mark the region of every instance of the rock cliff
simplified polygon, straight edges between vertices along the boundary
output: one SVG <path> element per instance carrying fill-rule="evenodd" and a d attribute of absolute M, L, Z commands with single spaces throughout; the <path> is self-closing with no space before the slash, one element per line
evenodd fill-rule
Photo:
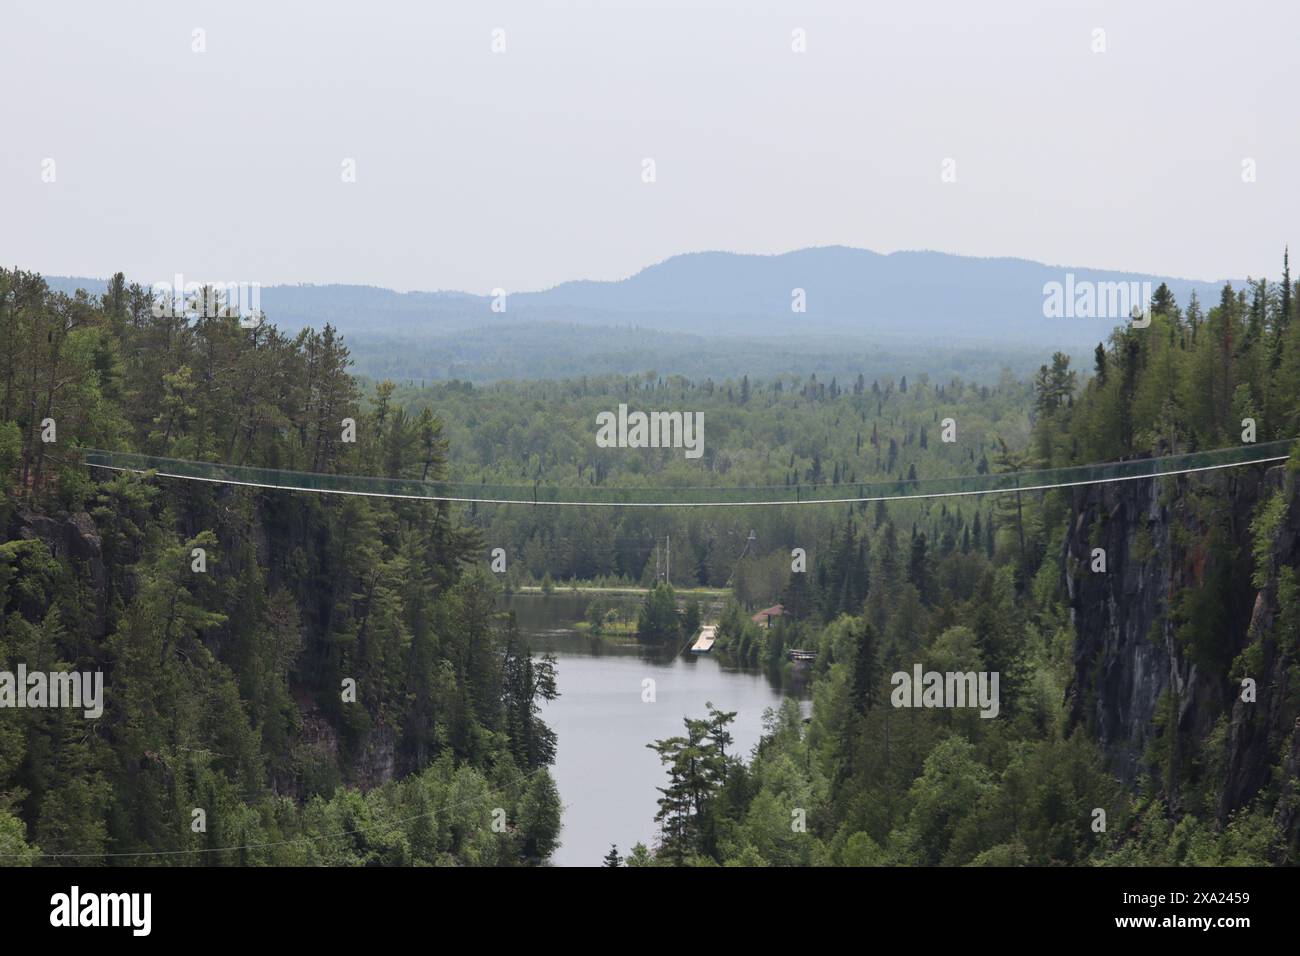
<path fill-rule="evenodd" d="M 1287 594 L 1287 578 L 1300 563 L 1300 494 L 1282 466 L 1084 486 L 1075 490 L 1062 555 L 1062 572 L 1076 637 L 1069 701 L 1071 725 L 1084 727 L 1104 751 L 1114 773 L 1136 790 L 1145 782 L 1177 815 L 1197 799 L 1213 805 L 1221 821 L 1271 787 L 1278 819 L 1294 846 L 1300 815 L 1294 795 L 1300 751 L 1297 729 L 1296 619 Z M 1255 700 L 1243 700 L 1243 678 L 1254 679 Z M 1256 520 L 1265 509 L 1273 520 Z"/>

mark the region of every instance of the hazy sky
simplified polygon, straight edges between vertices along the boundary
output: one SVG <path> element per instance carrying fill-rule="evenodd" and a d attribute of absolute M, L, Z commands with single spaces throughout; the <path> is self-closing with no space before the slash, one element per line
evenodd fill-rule
<path fill-rule="evenodd" d="M 1278 274 L 1283 243 L 1300 243 L 1299 4 L 1278 2 L 753 2 L 347 2 L 5 2 L 0 28 L 0 262 L 52 274 L 106 275 L 120 269 L 145 284 L 183 273 L 188 280 L 381 284 L 401 289 L 530 290 L 573 278 L 618 278 L 679 252 L 713 249 L 767 253 L 825 244 L 993 255 L 1202 278 Z M 356 159 L 356 182 L 342 182 L 343 159 Z M 806 30 L 806 53 L 792 52 L 793 30 Z M 657 182 L 642 182 L 643 159 L 653 158 Z M 942 182 L 944 159 L 955 159 L 956 182 Z M 1257 182 L 1243 183 L 1244 159 L 1254 159 Z M 1105 30 L 1105 53 L 1093 53 L 1095 28 Z M 493 53 L 493 30 L 504 30 L 505 52 Z M 194 30 L 203 29 L 206 52 L 194 53 Z"/>

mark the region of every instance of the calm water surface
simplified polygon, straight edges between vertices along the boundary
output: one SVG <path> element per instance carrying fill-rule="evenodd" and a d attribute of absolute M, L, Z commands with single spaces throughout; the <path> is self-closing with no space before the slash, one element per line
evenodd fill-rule
<path fill-rule="evenodd" d="M 558 754 L 553 771 L 564 806 L 562 844 L 551 859 L 558 866 L 596 866 L 614 842 L 623 856 L 638 841 L 652 846 L 658 831 L 653 817 L 666 776 L 657 754 L 645 746 L 654 740 L 682 734 L 684 717 L 704 717 L 707 703 L 738 714 L 732 726 L 736 752 L 747 756 L 762 734 L 764 710 L 777 707 L 785 696 L 804 696 L 804 689 L 796 683 L 783 687 L 781 676 L 729 665 L 719 655 L 674 655 L 675 648 L 657 652 L 637 644 L 631 637 L 596 638 L 575 630 L 572 623 L 583 619 L 589 598 L 579 594 L 557 592 L 551 595 L 517 594 L 505 600 L 535 652 L 549 652 L 557 658 L 559 698 L 544 706 L 543 717 L 558 735 Z M 642 702 L 642 681 L 648 678 L 655 681 L 655 702 Z M 628 597 L 629 615 L 640 599 Z"/>

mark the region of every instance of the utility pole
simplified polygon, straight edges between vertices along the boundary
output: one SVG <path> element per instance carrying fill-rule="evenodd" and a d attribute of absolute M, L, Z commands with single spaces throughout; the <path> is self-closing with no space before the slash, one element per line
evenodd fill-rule
<path fill-rule="evenodd" d="M 665 577 L 665 582 L 671 585 L 670 576 L 671 548 L 670 536 L 666 535 Z"/>
<path fill-rule="evenodd" d="M 743 550 L 736 563 L 731 574 L 726 583 L 729 588 L 733 583 L 741 562 L 748 552 L 756 540 L 756 534 L 755 530 L 751 529 Z"/>

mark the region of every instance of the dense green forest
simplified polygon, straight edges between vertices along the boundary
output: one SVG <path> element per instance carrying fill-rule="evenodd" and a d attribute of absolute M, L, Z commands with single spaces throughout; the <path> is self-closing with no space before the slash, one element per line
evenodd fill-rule
<path fill-rule="evenodd" d="M 1077 489 L 999 498 L 992 521 L 960 520 L 932 509 L 906 523 L 881 506 L 861 516 L 848 511 L 807 574 L 789 573 L 783 594 L 787 612 L 770 630 L 758 628 L 734 601 L 722 618 L 720 646 L 746 658 L 776 664 L 790 646 L 816 649 L 814 706 L 807 722 L 793 700 L 771 716 L 764 739 L 750 758 L 729 751 L 728 716 L 715 710 L 686 720 L 684 735 L 654 742 L 669 776 L 660 801 L 661 843 L 634 846 L 625 864 L 826 865 L 1253 865 L 1296 862 L 1300 841 L 1296 718 L 1300 716 L 1300 592 L 1296 584 L 1297 456 L 1251 500 L 1248 481 L 1227 474 L 1155 481 L 1160 513 L 1176 512 L 1166 555 L 1157 555 L 1152 530 L 1161 522 L 1147 508 L 1123 558 L 1140 573 L 1166 563 L 1169 603 L 1145 639 L 1186 683 L 1164 689 L 1131 786 L 1117 778 L 1090 717 L 1106 658 L 1089 659 L 1083 635 L 1101 629 L 1097 609 L 1070 597 L 1069 583 L 1090 573 L 1070 562 L 1069 536 L 1086 547 L 1108 538 L 1079 521 L 1089 497 Z M 1012 470 L 1217 447 L 1242 441 L 1244 419 L 1255 419 L 1259 440 L 1295 436 L 1300 428 L 1300 330 L 1288 268 L 1276 286 L 1260 281 L 1244 292 L 1224 287 L 1220 303 L 1205 311 L 1195 299 L 1180 308 L 1163 286 L 1155 292 L 1150 327 L 1124 326 L 1098 348 L 1086 382 L 1059 353 L 1032 382 L 1032 432 L 1022 447 L 1002 449 L 995 466 Z M 975 711 L 894 709 L 888 675 L 917 663 L 937 671 L 1000 671 L 1002 718 L 983 721 Z M 1242 703 L 1241 680 L 1256 677 L 1260 696 Z M 1122 523 L 1119 507 L 1097 521 Z M 1242 500 L 1249 506 L 1243 522 L 1232 513 Z M 1260 754 L 1242 744 L 1258 733 Z"/>
<path fill-rule="evenodd" d="M 1300 338 L 1291 279 L 1230 289 L 1210 308 L 1157 290 L 1148 327 L 1122 326 L 1083 369 L 1058 352 L 1028 381 L 759 374 L 717 379 L 652 373 L 493 384 L 365 382 L 351 375 L 349 350 L 329 326 L 286 337 L 268 322 L 246 329 L 233 317 L 156 318 L 147 292 L 117 276 L 103 297 L 52 293 L 35 274 L 0 271 L 1 664 L 105 671 L 106 707 L 99 721 L 58 709 L 0 710 L 0 854 L 13 860 L 158 861 L 197 863 L 514 863 L 543 861 L 559 839 L 560 797 L 548 771 L 558 744 L 539 712 L 563 688 L 552 660 L 534 655 L 495 604 L 502 589 L 578 582 L 653 585 L 636 626 L 644 639 L 668 642 L 690 635 L 703 612 L 694 600 L 679 615 L 672 588 L 731 588 L 720 618 L 718 652 L 743 662 L 783 668 L 792 647 L 816 652 L 811 720 L 789 702 L 752 755 L 734 753 L 724 711 L 687 719 L 683 736 L 652 742 L 666 769 L 658 846 L 632 848 L 629 864 L 901 864 L 1262 863 L 1294 861 L 1300 824 L 1292 727 L 1300 711 L 1295 471 L 1247 480 L 1225 474 L 1147 481 L 1158 501 L 1073 490 L 926 501 L 738 509 L 463 507 L 139 479 L 86 469 L 76 449 L 94 447 L 285 469 L 533 486 L 826 486 L 1051 467 L 1236 444 L 1249 417 L 1261 441 L 1300 434 Z M 1161 680 L 1149 690 L 1155 714 L 1138 743 L 1118 739 L 1109 716 L 1117 691 L 1105 675 L 1135 668 L 1097 648 L 1110 627 L 1079 559 L 1095 541 L 1114 542 L 1112 558 L 1169 598 L 1141 620 Z M 949 710 L 893 710 L 888 675 L 917 663 L 939 671 L 997 671 L 1002 677 L 1000 718 Z M 619 406 L 703 412 L 704 456 L 596 447 L 596 415 Z M 1258 711 L 1242 711 L 1234 682 L 1259 675 Z M 788 612 L 768 630 L 750 622 L 751 611 L 780 601 Z M 493 574 L 489 555 L 503 548 L 507 570 Z"/>
<path fill-rule="evenodd" d="M 234 317 L 156 317 L 147 293 L 118 276 L 102 299 L 51 293 L 37 275 L 0 271 L 0 474 L 5 477 L 0 506 L 0 661 L 6 669 L 103 671 L 106 698 L 101 720 L 64 709 L 6 709 L 0 712 L 0 853 L 6 862 L 71 857 L 78 862 L 507 864 L 545 859 L 559 834 L 559 799 L 548 770 L 556 742 L 537 711 L 555 689 L 552 662 L 533 657 L 511 624 L 493 614 L 496 586 L 471 560 L 479 542 L 444 506 L 310 496 L 92 474 L 78 462 L 78 446 L 97 446 L 319 471 L 402 472 L 437 478 L 445 468 L 447 445 L 438 419 L 361 401 L 346 349 L 329 327 L 285 338 L 268 324 L 248 331 Z M 357 442 L 343 441 L 344 418 L 355 419 Z"/>
<path fill-rule="evenodd" d="M 952 377 L 982 383 L 995 382 L 1007 367 L 1019 375 L 1031 373 L 1041 354 L 1028 345 L 1002 350 L 984 345 L 921 346 L 915 340 L 881 341 L 880 336 L 770 336 L 766 338 L 723 337 L 617 325 L 595 327 L 534 319 L 492 328 L 468 328 L 452 332 L 359 330 L 347 334 L 359 375 L 378 382 L 386 378 L 412 385 L 444 379 L 483 383 L 567 379 L 596 374 L 639 375 L 651 364 L 693 379 L 743 376 L 773 378 L 796 371 L 845 378 L 927 373 L 945 380 Z"/>
<path fill-rule="evenodd" d="M 935 384 L 926 375 L 912 381 L 778 377 L 768 380 L 694 380 L 648 374 L 536 383 L 504 383 L 482 388 L 454 382 L 418 389 L 380 385 L 378 395 L 417 415 L 433 410 L 445 422 L 451 447 L 449 469 L 453 479 L 529 488 L 534 483 L 564 486 L 800 486 L 812 494 L 820 487 L 894 478 L 929 478 L 986 472 L 1004 466 L 1002 447 L 1023 448 L 1030 437 L 1033 390 L 1005 374 L 996 385 L 975 386 L 957 379 Z M 505 549 L 507 586 L 579 580 L 608 584 L 651 584 L 663 573 L 665 537 L 671 539 L 671 582 L 680 587 L 733 585 L 745 605 L 770 604 L 784 584 L 791 548 L 802 547 L 811 557 L 826 548 L 846 524 L 844 515 L 832 508 L 537 509 L 526 506 L 484 506 L 472 508 L 466 520 L 481 530 L 486 547 Z M 641 410 L 686 409 L 704 415 L 704 457 L 688 461 L 679 449 L 647 450 L 634 454 L 594 445 L 596 415 L 622 403 Z M 916 515 L 933 541 L 990 529 L 989 504 L 961 501 L 922 512 L 898 506 L 898 515 Z M 956 424 L 956 442 L 941 441 L 941 422 L 950 417 Z"/>

